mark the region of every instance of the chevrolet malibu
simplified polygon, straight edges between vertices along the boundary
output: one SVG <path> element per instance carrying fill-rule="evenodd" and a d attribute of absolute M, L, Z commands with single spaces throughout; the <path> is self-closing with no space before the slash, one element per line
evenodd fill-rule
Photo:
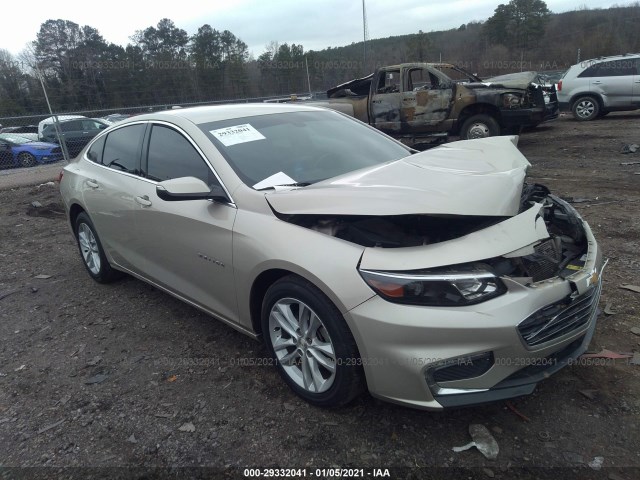
<path fill-rule="evenodd" d="M 97 282 L 109 282 L 126 273 L 154 285 L 256 339 L 261 339 L 284 381 L 302 398 L 318 406 L 342 406 L 366 389 L 376 398 L 420 408 L 437 409 L 493 401 L 532 393 L 537 382 L 565 366 L 586 350 L 595 329 L 602 270 L 601 253 L 588 225 L 571 206 L 541 185 L 524 183 L 529 164 L 516 147 L 517 136 L 454 142 L 419 154 L 366 125 L 336 112 L 308 106 L 263 104 L 189 108 L 134 117 L 101 132 L 63 171 L 60 187 L 68 218 L 88 274 Z"/>

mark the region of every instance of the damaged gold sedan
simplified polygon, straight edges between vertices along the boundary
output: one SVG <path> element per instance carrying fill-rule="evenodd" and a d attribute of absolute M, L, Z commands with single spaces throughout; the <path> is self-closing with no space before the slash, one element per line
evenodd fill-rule
<path fill-rule="evenodd" d="M 125 272 L 158 287 L 256 339 L 262 338 L 284 381 L 301 397 L 317 406 L 346 405 L 366 388 L 375 397 L 419 408 L 436 409 L 497 400 L 532 393 L 537 382 L 560 369 L 586 349 L 595 329 L 602 267 L 601 253 L 588 225 L 571 206 L 541 186 L 524 183 L 529 164 L 516 147 L 517 136 L 455 142 L 420 154 L 370 127 L 334 111 L 296 105 L 235 105 L 184 109 L 142 115 L 120 123 L 103 132 L 65 168 L 60 187 L 70 224 L 88 274 L 98 282 L 112 281 Z"/>

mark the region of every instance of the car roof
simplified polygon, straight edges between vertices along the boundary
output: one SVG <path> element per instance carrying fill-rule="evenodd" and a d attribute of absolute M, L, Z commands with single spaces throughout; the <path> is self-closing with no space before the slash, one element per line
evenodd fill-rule
<path fill-rule="evenodd" d="M 160 120 L 164 119 L 169 120 L 174 117 L 182 118 L 190 121 L 195 124 L 200 124 L 229 119 L 302 111 L 323 111 L 324 109 L 308 105 L 296 105 L 261 103 L 247 103 L 243 104 L 232 104 L 209 106 L 203 106 L 175 109 L 140 115 L 130 118 L 119 124 L 122 125 L 126 123 L 144 120 Z"/>
<path fill-rule="evenodd" d="M 590 62 L 597 62 L 605 60 L 610 60 L 625 59 L 631 57 L 640 57 L 640 53 L 625 53 L 627 54 L 623 54 L 611 56 L 603 56 L 590 59 L 581 61 L 578 65 L 586 64 Z"/>

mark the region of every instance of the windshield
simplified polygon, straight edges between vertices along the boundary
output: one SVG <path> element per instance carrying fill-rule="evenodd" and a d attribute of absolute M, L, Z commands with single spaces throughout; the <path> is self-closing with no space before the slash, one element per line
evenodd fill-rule
<path fill-rule="evenodd" d="M 291 185 L 302 186 L 357 170 L 405 157 L 410 154 L 410 150 L 365 125 L 332 111 L 300 111 L 239 118 L 198 125 L 216 146 L 245 184 L 257 189 L 267 188 L 277 185 Z"/>

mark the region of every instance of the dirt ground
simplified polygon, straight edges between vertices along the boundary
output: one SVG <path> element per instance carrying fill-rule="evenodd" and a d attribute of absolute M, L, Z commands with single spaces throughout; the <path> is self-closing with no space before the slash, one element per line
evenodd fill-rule
<path fill-rule="evenodd" d="M 394 406 L 364 395 L 346 408 L 328 411 L 312 407 L 297 398 L 280 379 L 275 369 L 244 361 L 266 356 L 262 345 L 140 281 L 129 278 L 107 286 L 94 283 L 86 273 L 62 210 L 57 186 L 11 188 L 10 173 L 0 177 L 0 478 L 151 478 L 155 476 L 249 478 L 243 468 L 308 468 L 288 478 L 338 476 L 315 469 L 338 467 L 364 468 L 363 476 L 372 477 L 374 468 L 389 469 L 392 478 L 607 478 L 612 480 L 640 478 L 640 367 L 627 359 L 580 362 L 541 383 L 533 395 L 511 401 L 442 412 L 427 412 Z M 623 162 L 640 162 L 640 153 L 620 154 L 623 144 L 640 144 L 640 114 L 613 114 L 594 122 L 578 123 L 567 117 L 521 135 L 520 148 L 532 163 L 531 180 L 545 184 L 562 197 L 570 198 L 590 224 L 609 261 L 604 278 L 602 311 L 597 329 L 590 351 L 631 352 L 640 350 L 640 337 L 630 330 L 640 326 L 640 294 L 620 288 L 622 284 L 640 285 L 640 163 L 623 166 Z M 468 426 L 476 423 L 486 425 L 501 447 L 496 461 L 487 460 L 475 449 L 455 454 L 451 448 L 469 443 Z"/>

